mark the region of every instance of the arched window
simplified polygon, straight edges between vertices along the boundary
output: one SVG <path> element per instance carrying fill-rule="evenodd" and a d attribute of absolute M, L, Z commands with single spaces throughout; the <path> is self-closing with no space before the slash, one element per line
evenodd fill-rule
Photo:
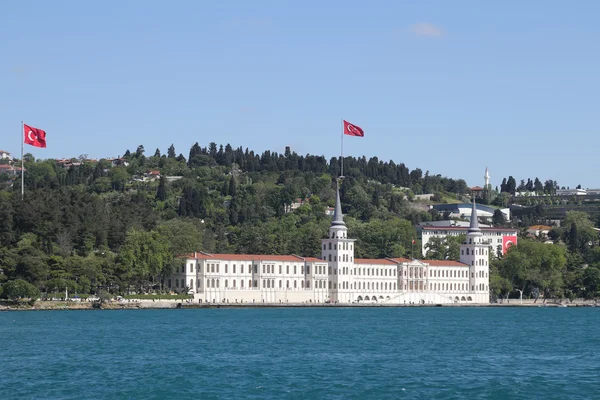
<path fill-rule="evenodd" d="M 283 273 L 282 272 L 282 267 L 283 266 L 279 265 L 279 274 Z"/>
<path fill-rule="evenodd" d="M 228 288 L 228 281 L 226 278 L 225 282 L 225 286 L 223 287 Z"/>
<path fill-rule="evenodd" d="M 234 275 L 236 272 L 236 266 L 237 265 L 233 264 L 233 271 Z"/>
<path fill-rule="evenodd" d="M 286 274 L 289 274 L 289 265 L 287 265 L 286 268 Z"/>
<path fill-rule="evenodd" d="M 329 250 L 332 250 L 332 244 L 330 241 L 328 246 L 329 248 Z"/>
<path fill-rule="evenodd" d="M 216 282 L 216 287 L 219 288 L 219 279 L 217 279 Z"/>
<path fill-rule="evenodd" d="M 252 286 L 252 280 L 249 279 L 248 282 L 248 288 L 251 288 Z"/>
<path fill-rule="evenodd" d="M 295 280 L 293 281 L 294 287 L 294 289 L 297 288 L 297 281 Z"/>
<path fill-rule="evenodd" d="M 236 288 L 236 280 L 234 279 L 232 283 L 232 287 L 235 288 Z"/>
<path fill-rule="evenodd" d="M 228 273 L 228 264 L 225 264 L 225 273 Z"/>
<path fill-rule="evenodd" d="M 190 289 L 193 289 L 194 285 L 194 280 L 192 279 L 190 279 Z"/>
<path fill-rule="evenodd" d="M 332 287 L 332 282 L 330 281 L 329 280 L 328 285 L 329 289 L 333 288 Z"/>
<path fill-rule="evenodd" d="M 289 290 L 290 285 L 289 284 L 289 280 L 286 280 L 286 288 L 288 288 Z"/>
<path fill-rule="evenodd" d="M 244 288 L 244 281 L 242 280 L 240 280 L 241 288 Z"/>

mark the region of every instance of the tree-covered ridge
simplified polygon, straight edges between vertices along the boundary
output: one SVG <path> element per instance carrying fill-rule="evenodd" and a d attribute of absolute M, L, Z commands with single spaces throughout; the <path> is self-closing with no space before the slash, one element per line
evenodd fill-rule
<path fill-rule="evenodd" d="M 320 239 L 325 237 L 331 219 L 325 211 L 335 203 L 335 178 L 339 173 L 339 160 L 310 155 L 300 156 L 288 149 L 282 154 L 267 151 L 261 154 L 212 143 L 204 149 L 195 143 L 187 159 L 171 146 L 163 156 L 158 148 L 151 157 L 140 144 L 135 152 L 126 151 L 122 158 L 91 161 L 85 156 L 69 160 L 34 160 L 31 155 L 25 155 L 25 199 L 20 199 L 20 180 L 5 176 L 0 194 L 0 283 L 22 278 L 46 294 L 68 288 L 69 292 L 95 292 L 100 288 L 120 292 L 158 288 L 162 276 L 177 267 L 177 254 L 196 251 L 236 253 L 320 255 Z M 466 182 L 424 173 L 418 169 L 411 171 L 404 165 L 372 159 L 345 157 L 344 162 L 345 177 L 339 189 L 351 236 L 358 238 L 356 257 L 374 258 L 410 256 L 411 242 L 417 235 L 413 224 L 435 218 L 431 213 L 413 208 L 407 199 L 421 192 L 449 192 L 458 197 L 467 192 Z"/>

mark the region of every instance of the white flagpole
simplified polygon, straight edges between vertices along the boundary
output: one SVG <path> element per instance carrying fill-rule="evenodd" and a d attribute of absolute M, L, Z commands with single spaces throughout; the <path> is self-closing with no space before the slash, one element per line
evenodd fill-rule
<path fill-rule="evenodd" d="M 24 195 L 24 144 L 24 124 L 22 120 L 21 122 L 21 132 L 20 136 L 21 144 L 21 190 L 21 197 L 23 201 Z"/>
<path fill-rule="evenodd" d="M 344 178 L 343 165 L 343 147 L 344 129 L 344 122 L 342 118 L 341 123 L 341 171 L 340 178 Z"/>

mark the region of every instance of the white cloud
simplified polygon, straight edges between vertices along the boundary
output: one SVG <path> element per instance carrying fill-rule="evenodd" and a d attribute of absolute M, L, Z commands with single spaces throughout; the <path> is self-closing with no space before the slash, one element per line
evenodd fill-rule
<path fill-rule="evenodd" d="M 409 29 L 410 32 L 417 36 L 428 37 L 440 37 L 445 36 L 444 30 L 440 27 L 428 22 L 422 22 L 412 25 Z"/>

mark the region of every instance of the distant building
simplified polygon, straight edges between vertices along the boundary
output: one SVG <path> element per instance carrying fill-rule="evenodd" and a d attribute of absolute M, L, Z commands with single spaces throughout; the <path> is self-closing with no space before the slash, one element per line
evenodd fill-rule
<path fill-rule="evenodd" d="M 11 153 L 7 151 L 3 150 L 0 150 L 0 159 L 3 160 L 7 160 L 12 161 Z"/>
<path fill-rule="evenodd" d="M 556 195 L 559 196 L 569 196 L 576 195 L 574 196 L 586 195 L 587 191 L 583 189 L 560 189 L 556 190 Z"/>
<path fill-rule="evenodd" d="M 440 214 L 449 213 L 449 218 L 459 218 L 470 219 L 472 207 L 469 203 L 463 203 L 459 204 L 447 204 L 431 205 L 430 208 L 437 210 Z M 478 218 L 492 219 L 496 208 L 480 204 L 476 204 Z M 510 222 L 511 216 L 509 208 L 500 209 L 506 220 Z"/>
<path fill-rule="evenodd" d="M 20 175 L 22 170 L 21 167 L 12 165 L 10 164 L 0 164 L 0 173 L 11 175 Z"/>
<path fill-rule="evenodd" d="M 541 225 L 535 225 L 529 227 L 526 232 L 528 237 L 536 238 L 540 237 L 543 238 L 547 238 L 549 233 L 552 229 L 552 227 L 551 226 Z"/>
<path fill-rule="evenodd" d="M 511 242 L 516 245 L 518 229 L 508 228 L 485 227 L 480 228 L 482 236 L 482 242 L 492 248 L 493 253 L 497 255 L 499 251 L 504 255 L 507 249 L 506 246 L 507 241 Z M 446 227 L 432 226 L 421 226 L 416 229 L 420 232 L 422 249 L 421 250 L 423 257 L 427 252 L 427 245 L 432 237 L 440 237 L 457 236 L 468 233 L 468 228 L 463 226 L 450 226 Z"/>

